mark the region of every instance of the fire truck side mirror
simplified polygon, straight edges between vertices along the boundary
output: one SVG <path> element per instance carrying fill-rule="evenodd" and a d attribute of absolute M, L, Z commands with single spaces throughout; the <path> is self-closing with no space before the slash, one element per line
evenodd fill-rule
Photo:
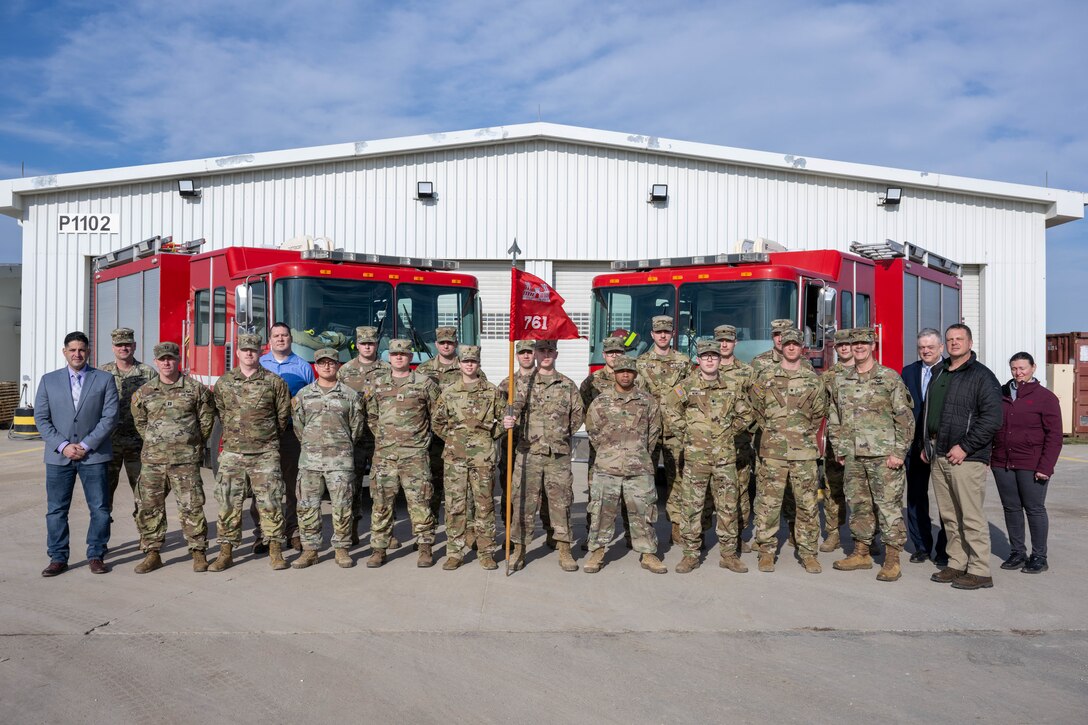
<path fill-rule="evenodd" d="M 251 307 L 249 303 L 249 284 L 240 284 L 235 291 L 235 318 L 238 325 L 248 327 L 252 325 L 253 320 Z"/>
<path fill-rule="evenodd" d="M 829 336 L 833 334 L 836 326 L 835 306 L 836 294 L 836 289 L 826 286 L 820 291 L 819 304 L 819 323 L 823 328 L 825 335 Z"/>

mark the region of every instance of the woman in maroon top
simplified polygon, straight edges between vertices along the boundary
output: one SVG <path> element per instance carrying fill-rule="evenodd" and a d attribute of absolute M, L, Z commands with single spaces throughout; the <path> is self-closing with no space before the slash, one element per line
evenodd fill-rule
<path fill-rule="evenodd" d="M 1003 425 L 994 438 L 991 465 L 1004 511 L 1011 552 L 1009 558 L 1000 566 L 1004 570 L 1019 569 L 1025 573 L 1040 573 L 1048 569 L 1047 558 L 1048 517 L 1045 507 L 1046 489 L 1062 447 L 1062 430 L 1060 408 L 1057 397 L 1034 378 L 1036 366 L 1030 353 L 1018 352 L 1010 360 L 1011 380 L 1002 387 L 1003 401 Z M 1031 558 L 1026 556 L 1024 523 L 1025 513 L 1032 546 Z"/>

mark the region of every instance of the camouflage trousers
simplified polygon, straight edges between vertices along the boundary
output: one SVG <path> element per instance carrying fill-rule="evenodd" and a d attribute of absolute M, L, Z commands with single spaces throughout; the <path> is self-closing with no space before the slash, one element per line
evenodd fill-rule
<path fill-rule="evenodd" d="M 112 438 L 112 458 L 107 469 L 108 493 L 108 507 L 112 514 L 115 493 L 119 484 L 121 469 L 125 470 L 129 484 L 132 490 L 134 499 L 133 518 L 137 518 L 138 502 L 136 492 L 142 465 L 141 461 L 142 439 L 138 438 Z"/>
<path fill-rule="evenodd" d="M 747 526 L 751 517 L 752 499 L 750 493 L 750 486 L 754 470 L 754 453 L 751 449 L 750 442 L 746 442 L 742 445 L 738 445 L 736 465 L 737 483 L 737 517 L 738 536 Z"/>
<path fill-rule="evenodd" d="M 515 458 L 512 493 L 512 518 L 511 541 L 516 544 L 530 545 L 534 533 L 536 516 L 541 506 L 542 494 L 546 492 L 550 523 L 555 541 L 568 543 L 572 542 L 570 513 L 573 500 L 573 480 L 570 454 L 540 454 L 518 451 Z"/>
<path fill-rule="evenodd" d="M 738 484 L 735 463 L 721 464 L 714 466 L 694 465 L 689 462 L 685 465 L 681 481 L 681 515 L 678 521 L 683 544 L 684 555 L 698 557 L 701 549 L 704 527 L 703 522 L 708 494 L 713 499 L 717 513 L 716 532 L 722 554 L 735 554 L 738 544 L 739 531 L 738 520 Z"/>
<path fill-rule="evenodd" d="M 493 544 L 496 530 L 493 493 L 494 469 L 492 464 L 474 465 L 462 461 L 456 462 L 445 461 L 445 522 L 447 538 L 447 554 L 459 556 L 466 547 L 466 531 L 470 529 L 474 531 L 477 538 L 479 550 L 483 551 Z"/>
<path fill-rule="evenodd" d="M 292 428 L 288 428 L 280 439 L 280 462 L 281 476 L 283 483 L 283 495 L 285 499 L 283 510 L 285 528 L 284 532 L 285 540 L 289 539 L 298 534 L 297 507 L 297 483 L 299 471 L 298 465 L 301 452 L 301 445 Z M 259 513 L 256 498 L 254 498 L 250 507 L 251 520 L 255 523 L 254 536 L 257 541 L 262 539 L 261 527 L 257 523 L 259 519 Z"/>
<path fill-rule="evenodd" d="M 419 544 L 433 544 L 436 524 L 431 507 L 433 494 L 428 456 L 425 450 L 404 449 L 391 452 L 395 457 L 376 455 L 373 462 L 371 480 L 372 502 L 371 525 L 371 544 L 374 549 L 387 549 L 393 528 L 395 499 L 398 490 L 403 489 L 413 530 Z"/>
<path fill-rule="evenodd" d="M 658 542 L 654 525 L 657 519 L 657 494 L 653 475 L 622 476 L 598 472 L 593 473 L 588 510 L 592 515 L 592 524 L 588 537 L 590 551 L 607 547 L 614 537 L 616 517 L 620 515 L 621 501 L 625 501 L 629 513 L 627 526 L 633 549 L 641 553 L 657 553 Z"/>
<path fill-rule="evenodd" d="M 850 512 L 850 535 L 857 541 L 871 545 L 878 525 L 881 536 L 886 545 L 902 550 L 906 543 L 906 531 L 902 516 L 902 506 L 906 482 L 904 468 L 890 469 L 885 465 L 886 457 L 847 457 L 845 471 Z"/>
<path fill-rule="evenodd" d="M 374 453 L 374 441 L 373 436 L 367 433 L 359 444 L 354 448 L 355 485 L 353 489 L 352 506 L 353 522 L 358 522 L 362 517 L 364 497 L 367 495 L 364 480 L 369 473 Z M 373 490 L 369 495 L 373 496 Z"/>
<path fill-rule="evenodd" d="M 506 444 L 505 439 L 500 439 L 500 451 L 498 472 L 501 497 L 499 516 L 505 523 L 508 499 L 506 475 Z M 539 514 L 541 519 L 542 526 L 546 533 L 552 533 L 550 518 L 550 513 L 547 501 L 547 491 L 542 489 L 542 494 Z M 518 510 L 511 505 L 511 517 L 516 516 Z M 511 480 L 513 481 L 516 471 L 516 467 L 512 467 Z M 587 514 L 587 527 L 589 522 Z"/>
<path fill-rule="evenodd" d="M 160 550 L 165 540 L 167 530 L 166 497 L 172 488 L 176 499 L 180 525 L 190 551 L 204 551 L 207 547 L 207 523 L 204 511 L 205 497 L 199 464 L 160 464 L 144 463 L 137 487 L 138 511 L 136 520 L 141 549 L 145 551 Z"/>
<path fill-rule="evenodd" d="M 819 536 L 818 481 L 817 460 L 795 461 L 761 458 L 757 472 L 757 494 L 755 504 L 756 543 L 762 553 L 772 553 L 776 550 L 784 497 L 788 489 L 792 491 L 796 507 L 795 537 L 799 554 L 803 556 L 816 556 Z"/>
<path fill-rule="evenodd" d="M 323 493 L 327 490 L 331 501 L 333 529 L 331 543 L 333 548 L 348 548 L 351 544 L 353 521 L 352 503 L 355 484 L 355 470 L 318 471 L 303 469 L 299 471 L 297 507 L 300 539 L 304 550 L 319 551 L 323 542 L 321 513 Z"/>
<path fill-rule="evenodd" d="M 663 466 L 665 485 L 665 511 L 667 520 L 671 522 L 678 522 L 682 514 L 680 499 L 680 491 L 677 485 L 682 473 L 683 457 L 683 448 L 682 441 L 672 438 L 667 440 L 660 442 L 651 457 L 655 464 L 660 454 Z"/>
<path fill-rule="evenodd" d="M 219 505 L 217 541 L 221 544 L 228 543 L 235 547 L 240 546 L 242 537 L 242 513 L 245 497 L 252 495 L 258 514 L 259 527 L 258 534 L 266 541 L 285 544 L 285 528 L 283 502 L 284 486 L 278 451 L 254 454 L 242 454 L 224 451 L 220 455 L 216 481 L 215 498 Z"/>
<path fill-rule="evenodd" d="M 847 515 L 846 499 L 844 489 L 844 466 L 838 464 L 834 458 L 834 454 L 829 449 L 829 453 L 825 460 L 824 471 L 827 489 L 822 500 L 824 512 L 825 527 L 829 533 L 841 527 L 846 523 Z"/>

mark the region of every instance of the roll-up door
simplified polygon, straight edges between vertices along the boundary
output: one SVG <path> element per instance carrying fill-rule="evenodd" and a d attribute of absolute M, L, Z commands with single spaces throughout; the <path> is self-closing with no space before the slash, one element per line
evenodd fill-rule
<path fill-rule="evenodd" d="M 962 280 L 962 311 L 963 321 L 972 331 L 973 349 L 980 359 L 984 359 L 984 353 L 982 295 L 983 271 L 982 265 L 964 265 Z"/>
<path fill-rule="evenodd" d="M 595 276 L 610 272 L 611 268 L 609 262 L 562 262 L 556 261 L 554 265 L 555 288 L 565 300 L 565 310 L 578 327 L 580 334 L 588 339 L 560 341 L 558 345 L 559 355 L 556 368 L 561 372 L 580 384 L 589 373 L 589 356 L 590 312 L 592 305 L 592 281 Z"/>
<path fill-rule="evenodd" d="M 467 261 L 460 264 L 459 271 L 476 276 L 478 281 L 482 312 L 481 329 L 481 366 L 489 381 L 496 384 L 506 377 L 509 365 L 508 357 L 509 353 L 508 338 L 510 282 L 510 262 Z"/>

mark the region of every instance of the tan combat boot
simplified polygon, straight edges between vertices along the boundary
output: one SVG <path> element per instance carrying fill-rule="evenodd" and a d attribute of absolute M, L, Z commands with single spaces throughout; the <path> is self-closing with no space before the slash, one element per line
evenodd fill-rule
<path fill-rule="evenodd" d="M 474 529 L 470 527 L 467 530 L 465 536 L 465 551 L 471 551 L 476 544 L 477 539 L 476 534 Z"/>
<path fill-rule="evenodd" d="M 525 548 L 523 544 L 514 544 L 511 551 L 509 562 L 509 569 L 512 571 L 519 571 L 524 568 L 525 563 L 524 558 Z"/>
<path fill-rule="evenodd" d="M 832 567 L 838 570 L 849 571 L 863 569 L 871 569 L 873 566 L 873 561 L 869 553 L 869 546 L 863 542 L 855 541 L 854 549 L 853 553 L 843 559 L 834 562 Z"/>
<path fill-rule="evenodd" d="M 814 574 L 822 573 L 822 567 L 815 556 L 803 556 L 801 559 L 801 564 L 807 573 Z"/>
<path fill-rule="evenodd" d="M 737 573 L 744 573 L 748 572 L 748 567 L 740 560 L 739 556 L 732 554 L 722 554 L 718 565 L 721 567 Z"/>
<path fill-rule="evenodd" d="M 225 543 L 220 546 L 219 554 L 215 560 L 209 565 L 208 570 L 214 572 L 222 571 L 228 568 L 233 564 L 232 553 L 232 544 Z"/>
<path fill-rule="evenodd" d="M 841 546 L 840 535 L 838 529 L 832 529 L 829 533 L 826 539 L 819 547 L 820 552 L 829 553 L 833 551 Z"/>
<path fill-rule="evenodd" d="M 298 569 L 302 569 L 310 567 L 318 562 L 318 551 L 310 550 L 305 551 L 291 563 L 291 568 Z"/>
<path fill-rule="evenodd" d="M 456 570 L 462 565 L 463 561 L 462 557 L 458 555 L 448 555 L 442 567 L 443 570 L 450 571 Z"/>
<path fill-rule="evenodd" d="M 347 548 L 334 548 L 335 561 L 340 568 L 351 568 L 355 566 L 355 563 L 348 552 Z"/>
<path fill-rule="evenodd" d="M 367 568 L 379 568 L 386 562 L 386 550 L 375 548 L 366 563 Z"/>
<path fill-rule="evenodd" d="M 301 541 L 300 535 L 296 534 L 291 537 L 291 547 L 297 551 L 302 552 L 303 548 Z"/>
<path fill-rule="evenodd" d="M 204 550 L 193 550 L 191 554 L 193 562 L 193 571 L 197 573 L 202 573 L 207 571 L 209 567 L 205 552 Z"/>
<path fill-rule="evenodd" d="M 559 553 L 559 564 L 560 568 L 567 572 L 577 572 L 579 568 L 572 555 L 570 542 L 557 542 L 557 546 Z"/>
<path fill-rule="evenodd" d="M 667 568 L 655 554 L 649 553 L 643 553 L 640 558 L 641 567 L 655 574 L 664 574 L 668 572 Z"/>
<path fill-rule="evenodd" d="M 683 542 L 681 536 L 679 524 L 673 521 L 671 528 L 671 544 L 676 545 L 682 545 Z"/>
<path fill-rule="evenodd" d="M 753 550 L 752 542 L 749 540 L 741 540 L 739 548 L 741 553 L 751 553 Z"/>
<path fill-rule="evenodd" d="M 284 570 L 288 568 L 288 565 L 284 559 L 282 553 L 282 545 L 277 541 L 269 541 L 269 559 L 270 565 L 273 570 Z"/>
<path fill-rule="evenodd" d="M 583 566 L 583 570 L 587 573 L 598 573 L 602 567 L 606 553 L 606 549 L 603 547 L 593 551 L 587 563 Z"/>
<path fill-rule="evenodd" d="M 773 552 L 760 552 L 758 558 L 758 568 L 760 572 L 775 572 L 775 556 Z"/>
<path fill-rule="evenodd" d="M 675 569 L 676 573 L 685 574 L 691 572 L 700 567 L 701 563 L 697 556 L 689 555 L 685 554 L 680 562 Z"/>
<path fill-rule="evenodd" d="M 395 550 L 400 548 L 401 544 L 398 539 L 394 536 L 390 535 L 388 547 L 386 547 L 390 550 Z"/>
<path fill-rule="evenodd" d="M 434 565 L 434 561 L 431 544 L 418 543 L 418 548 L 417 567 L 422 568 L 428 568 Z"/>
<path fill-rule="evenodd" d="M 486 570 L 496 570 L 498 566 L 493 557 L 493 555 L 489 548 L 479 551 L 478 560 L 482 568 Z"/>
<path fill-rule="evenodd" d="M 158 550 L 147 550 L 145 557 L 134 569 L 135 573 L 140 574 L 145 574 L 160 568 L 163 566 Z"/>
<path fill-rule="evenodd" d="M 900 560 L 900 549 L 889 545 L 886 548 L 885 559 L 884 563 L 877 576 L 877 580 L 889 582 L 898 580 L 901 576 Z"/>

